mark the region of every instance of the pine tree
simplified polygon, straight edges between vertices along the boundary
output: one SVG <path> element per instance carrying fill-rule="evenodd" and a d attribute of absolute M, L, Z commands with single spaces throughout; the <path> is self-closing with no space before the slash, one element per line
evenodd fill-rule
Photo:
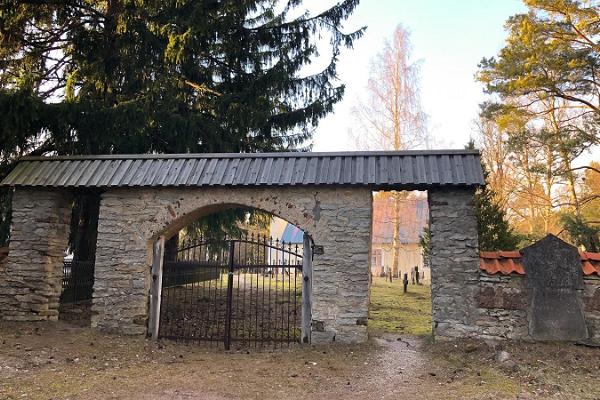
<path fill-rule="evenodd" d="M 596 1 L 580 0 L 524 0 L 529 9 L 527 13 L 514 15 L 507 21 L 506 26 L 509 35 L 505 47 L 501 49 L 497 57 L 482 60 L 478 77 L 486 86 L 486 90 L 499 96 L 503 99 L 520 96 L 525 97 L 530 101 L 520 103 L 519 106 L 528 108 L 545 100 L 550 97 L 561 99 L 569 104 L 570 108 L 577 110 L 582 118 L 595 119 L 597 124 L 600 114 L 600 99 L 598 92 L 600 85 L 597 78 L 600 65 L 600 44 L 598 44 L 600 9 Z"/>
<path fill-rule="evenodd" d="M 600 252 L 600 226 L 594 225 L 585 221 L 580 215 L 565 214 L 561 216 L 561 221 L 568 235 L 571 242 L 577 246 L 581 247 L 585 250 L 591 252 Z"/>
<path fill-rule="evenodd" d="M 600 34 L 600 8 L 597 1 L 581 0 L 525 0 L 529 12 L 510 17 L 506 24 L 508 35 L 505 45 L 495 57 L 481 60 L 478 77 L 494 102 L 486 104 L 486 108 L 496 114 L 496 119 L 508 120 L 512 117 L 526 118 L 528 128 L 520 133 L 531 137 L 533 142 L 541 140 L 542 145 L 548 153 L 545 168 L 551 178 L 558 177 L 565 179 L 569 193 L 569 205 L 575 213 L 579 215 L 581 206 L 576 186 L 578 178 L 573 169 L 574 160 L 584 152 L 600 142 L 600 81 L 597 74 L 600 69 L 600 46 L 597 39 Z M 552 189 L 548 188 L 544 196 L 551 198 Z M 550 213 L 546 210 L 546 221 Z"/>

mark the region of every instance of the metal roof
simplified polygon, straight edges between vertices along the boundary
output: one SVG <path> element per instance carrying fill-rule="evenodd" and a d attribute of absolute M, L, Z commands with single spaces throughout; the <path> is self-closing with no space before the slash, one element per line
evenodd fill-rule
<path fill-rule="evenodd" d="M 88 156 L 23 157 L 8 176 L 1 182 L 0 186 L 39 187 L 79 187 L 100 188 L 123 187 L 173 187 L 335 185 L 348 185 L 369 186 L 375 188 L 425 188 L 435 186 L 476 186 L 484 183 L 479 154 L 477 150 L 437 150 L 429 151 L 309 153 L 305 152 L 285 153 L 251 153 L 110 155 Z"/>

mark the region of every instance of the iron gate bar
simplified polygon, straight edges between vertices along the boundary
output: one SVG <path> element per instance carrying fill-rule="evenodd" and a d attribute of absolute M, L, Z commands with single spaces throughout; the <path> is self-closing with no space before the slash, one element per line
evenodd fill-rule
<path fill-rule="evenodd" d="M 63 260 L 63 273 L 62 277 L 60 303 L 63 304 L 71 304 L 91 300 L 94 281 L 94 261 L 68 260 Z"/>
<path fill-rule="evenodd" d="M 229 250 L 228 271 L 227 280 L 228 284 L 227 289 L 227 310 L 225 322 L 225 333 L 224 344 L 226 350 L 230 350 L 231 336 L 231 327 L 232 299 L 233 285 L 234 263 L 234 257 L 235 243 L 233 240 L 229 242 Z"/>

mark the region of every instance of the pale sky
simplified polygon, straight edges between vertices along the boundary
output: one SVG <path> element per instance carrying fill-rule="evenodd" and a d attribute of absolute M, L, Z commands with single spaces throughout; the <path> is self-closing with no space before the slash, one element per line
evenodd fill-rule
<path fill-rule="evenodd" d="M 423 107 L 429 118 L 428 127 L 437 148 L 463 148 L 471 136 L 475 136 L 473 124 L 478 112 L 478 106 L 485 97 L 480 83 L 473 80 L 479 61 L 484 57 L 494 56 L 503 46 L 507 34 L 503 26 L 509 16 L 527 11 L 521 0 L 363 0 L 345 26 L 347 32 L 366 24 L 367 30 L 363 38 L 357 41 L 353 50 L 345 50 L 339 61 L 339 77 L 346 85 L 346 94 L 344 100 L 336 105 L 334 112 L 322 120 L 314 136 L 314 151 L 337 151 L 358 149 L 347 131 L 356 124 L 350 111 L 366 87 L 371 59 L 382 49 L 384 41 L 390 38 L 397 24 L 401 23 L 410 31 L 414 60 L 421 61 L 421 98 Z M 309 0 L 307 5 L 314 10 L 323 9 L 335 1 Z M 598 158 L 599 153 L 596 149 L 594 158 Z"/>

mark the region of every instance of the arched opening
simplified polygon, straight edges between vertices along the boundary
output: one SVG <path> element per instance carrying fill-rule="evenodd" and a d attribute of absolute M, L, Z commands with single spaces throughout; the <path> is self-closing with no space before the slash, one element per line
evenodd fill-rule
<path fill-rule="evenodd" d="M 306 328 L 310 313 L 308 297 L 310 289 L 305 278 L 309 262 L 311 242 L 302 230 L 288 221 L 262 210 L 226 204 L 202 208 L 180 218 L 165 230 L 171 236 L 161 235 L 157 242 L 162 251 L 154 254 L 154 264 L 160 264 L 160 271 L 153 271 L 153 286 L 160 287 L 159 293 L 153 293 L 159 309 L 151 310 L 150 330 L 154 337 L 193 341 L 222 345 L 226 348 L 265 345 L 280 346 L 309 340 L 310 334 Z M 152 321 L 153 310 L 158 321 Z"/>
<path fill-rule="evenodd" d="M 432 334 L 431 281 L 431 271 L 428 254 L 429 240 L 429 213 L 426 192 L 416 191 L 379 191 L 373 193 L 373 210 L 371 248 L 371 274 L 369 327 L 371 332 L 377 334 L 402 334 L 422 336 Z"/>

